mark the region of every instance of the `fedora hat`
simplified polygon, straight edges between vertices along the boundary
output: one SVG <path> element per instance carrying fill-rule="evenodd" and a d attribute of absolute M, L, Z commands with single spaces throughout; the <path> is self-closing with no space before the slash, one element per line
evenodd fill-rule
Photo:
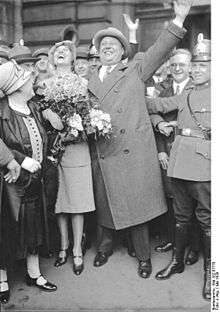
<path fill-rule="evenodd" d="M 195 62 L 206 62 L 211 61 L 211 40 L 205 39 L 204 40 L 204 36 L 201 32 L 198 36 L 197 43 L 193 49 L 192 57 L 192 61 Z"/>
<path fill-rule="evenodd" d="M 49 54 L 49 49 L 47 48 L 42 48 L 35 50 L 32 55 L 32 57 L 37 58 L 43 55 L 48 56 Z"/>
<path fill-rule="evenodd" d="M 9 58 L 10 60 L 13 59 L 19 64 L 20 64 L 28 62 L 33 62 L 33 63 L 37 62 L 40 58 L 34 57 L 32 55 L 31 50 L 27 47 L 23 45 L 18 44 L 14 44 L 16 45 L 10 50 L 9 54 Z"/>
<path fill-rule="evenodd" d="M 87 48 L 83 46 L 80 46 L 76 48 L 76 59 L 80 58 L 83 59 L 88 59 L 88 52 Z"/>
<path fill-rule="evenodd" d="M 127 39 L 123 34 L 123 33 L 116 28 L 112 27 L 108 27 L 108 28 L 98 31 L 95 35 L 93 40 L 96 50 L 99 51 L 100 45 L 101 42 L 104 37 L 113 37 L 117 39 L 121 44 L 124 49 L 124 53 L 122 57 L 122 59 L 126 59 L 128 57 L 130 48 L 129 45 L 129 43 Z"/>

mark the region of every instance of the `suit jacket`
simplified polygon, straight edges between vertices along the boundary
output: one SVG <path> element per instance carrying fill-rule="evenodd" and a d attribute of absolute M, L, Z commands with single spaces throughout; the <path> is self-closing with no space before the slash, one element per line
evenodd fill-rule
<path fill-rule="evenodd" d="M 183 37 L 185 31 L 171 23 L 167 30 L 165 30 L 152 47 L 146 53 L 137 53 L 132 61 L 125 65 L 120 63 L 102 83 L 99 78 L 98 72 L 90 79 L 88 87 L 93 94 L 98 97 L 100 104 L 100 108 L 111 115 L 113 127 L 113 133 L 110 140 L 99 139 L 95 145 L 96 152 L 91 154 L 93 168 L 99 163 L 101 170 L 101 177 L 94 169 L 94 188 L 96 205 L 100 224 L 109 227 L 120 229 L 143 223 L 156 217 L 166 212 L 166 205 L 164 197 L 155 141 L 149 116 L 146 108 L 145 97 L 145 89 L 144 82 L 148 80 L 154 72 L 166 59 L 168 52 L 178 43 L 179 39 Z M 103 206 L 103 194 L 98 193 L 99 185 L 104 183 L 109 208 L 105 209 Z"/>
<path fill-rule="evenodd" d="M 185 180 L 200 181 L 210 181 L 211 165 L 211 141 L 200 138 L 183 136 L 177 135 L 174 142 L 171 150 L 168 171 L 168 176 Z M 149 99 L 148 104 L 149 113 L 166 113 L 178 109 L 178 115 L 177 120 L 179 128 L 187 128 L 199 131 L 202 133 L 200 129 L 194 120 L 187 104 L 187 97 L 190 92 L 189 102 L 194 113 L 199 121 L 204 127 L 211 128 L 211 111 L 210 86 L 207 84 L 202 86 L 198 86 L 179 95 L 166 98 Z"/>

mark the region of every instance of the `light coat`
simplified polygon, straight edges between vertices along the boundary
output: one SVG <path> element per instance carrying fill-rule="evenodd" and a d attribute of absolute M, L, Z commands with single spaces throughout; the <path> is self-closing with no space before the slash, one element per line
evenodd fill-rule
<path fill-rule="evenodd" d="M 167 30 L 165 30 L 152 47 L 146 53 L 138 53 L 131 62 L 125 65 L 120 62 L 107 78 L 102 83 L 99 78 L 98 72 L 91 77 L 88 87 L 93 94 L 98 97 L 100 104 L 100 108 L 111 115 L 113 129 L 113 133 L 110 140 L 100 139 L 95 144 L 95 151 L 93 146 L 91 155 L 92 159 L 95 199 L 98 216 L 98 223 L 103 226 L 117 229 L 117 230 L 140 224 L 148 221 L 166 212 L 167 211 L 162 185 L 161 177 L 154 136 L 145 101 L 145 89 L 144 82 L 148 80 L 159 66 L 165 61 L 171 49 L 175 47 L 184 34 L 186 32 L 172 23 L 171 23 Z M 108 201 L 108 206 L 105 205 L 104 198 Z"/>

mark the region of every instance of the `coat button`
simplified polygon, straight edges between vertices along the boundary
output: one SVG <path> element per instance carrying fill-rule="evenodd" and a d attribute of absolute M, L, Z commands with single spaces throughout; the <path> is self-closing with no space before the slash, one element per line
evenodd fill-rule
<path fill-rule="evenodd" d="M 126 148 L 123 152 L 125 153 L 123 154 L 128 154 L 129 152 L 128 148 L 127 150 Z"/>
<path fill-rule="evenodd" d="M 120 113 L 122 113 L 122 108 L 118 108 L 117 112 Z"/>
<path fill-rule="evenodd" d="M 125 133 L 125 129 L 121 129 L 120 132 L 122 134 L 124 134 Z"/>
<path fill-rule="evenodd" d="M 105 158 L 103 154 L 101 154 L 100 157 L 102 159 L 104 159 Z"/>

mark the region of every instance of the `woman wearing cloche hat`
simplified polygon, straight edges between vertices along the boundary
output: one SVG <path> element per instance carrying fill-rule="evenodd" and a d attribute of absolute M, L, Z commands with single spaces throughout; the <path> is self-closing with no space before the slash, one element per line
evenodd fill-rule
<path fill-rule="evenodd" d="M 47 137 L 42 126 L 39 112 L 34 107 L 34 102 L 30 99 L 34 96 L 33 88 L 33 84 L 31 72 L 23 69 L 13 60 L 1 65 L 0 78 L 0 89 L 6 96 L 0 100 L 0 136 L 13 155 L 15 159 L 19 164 L 21 168 L 21 173 L 17 180 L 12 177 L 5 167 L 0 169 L 3 171 L 1 183 L 3 191 L 0 194 L 0 200 L 4 199 L 1 216 L 5 220 L 1 220 L 1 224 L 4 225 L 4 229 L 1 233 L 1 245 L 5 247 L 1 250 L 0 277 L 0 295 L 1 303 L 6 303 L 9 299 L 9 290 L 6 267 L 10 260 L 26 258 L 27 262 L 27 268 L 26 283 L 30 286 L 35 286 L 45 291 L 55 291 L 57 286 L 49 282 L 41 275 L 39 264 L 38 249 L 46 237 L 43 237 L 44 229 L 43 223 L 46 224 L 45 211 L 42 198 L 42 175 L 46 150 Z"/>

